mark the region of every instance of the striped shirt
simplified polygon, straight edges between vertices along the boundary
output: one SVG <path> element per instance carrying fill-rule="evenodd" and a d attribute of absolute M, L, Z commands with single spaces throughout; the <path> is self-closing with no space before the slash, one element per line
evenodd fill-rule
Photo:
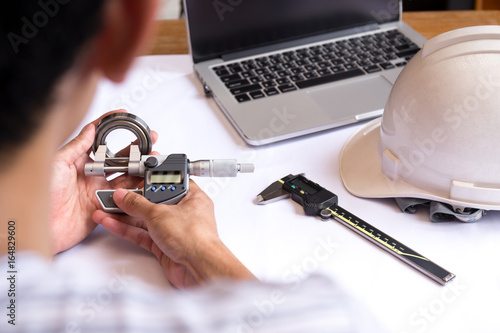
<path fill-rule="evenodd" d="M 313 332 L 378 332 L 377 325 L 370 315 L 365 312 L 362 306 L 343 294 L 339 287 L 328 278 L 317 275 L 293 284 L 266 283 L 255 281 L 216 281 L 205 286 L 193 288 L 186 291 L 171 290 L 160 290 L 141 281 L 132 279 L 123 272 L 116 272 L 89 277 L 77 264 L 69 268 L 56 267 L 38 256 L 22 252 L 21 260 L 17 260 L 16 265 L 9 267 L 7 257 L 0 257 L 3 276 L 0 282 L 0 332 L 74 333 L 79 332 L 192 332 L 243 333 L 264 332 L 268 333 Z"/>

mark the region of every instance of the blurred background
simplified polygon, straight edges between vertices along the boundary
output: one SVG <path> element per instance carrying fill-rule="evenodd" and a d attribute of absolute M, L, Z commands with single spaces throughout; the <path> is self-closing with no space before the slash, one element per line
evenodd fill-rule
<path fill-rule="evenodd" d="M 403 0 L 403 5 L 404 11 L 418 11 L 441 10 L 468 10 L 477 9 L 482 10 L 495 9 L 500 10 L 500 0 Z M 171 19 L 178 18 L 183 16 L 182 5 L 182 0 L 162 0 L 163 4 L 159 14 L 159 19 Z"/>

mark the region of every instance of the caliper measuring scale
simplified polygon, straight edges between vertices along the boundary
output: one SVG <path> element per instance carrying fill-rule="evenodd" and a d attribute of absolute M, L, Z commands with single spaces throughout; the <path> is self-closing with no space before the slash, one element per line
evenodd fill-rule
<path fill-rule="evenodd" d="M 312 216 L 320 216 L 323 220 L 334 219 L 376 245 L 435 281 L 444 286 L 456 276 L 410 248 L 353 214 L 338 205 L 338 197 L 333 193 L 327 190 L 303 176 L 299 175 L 289 175 L 275 182 L 258 195 L 257 200 L 257 204 L 267 204 L 285 198 L 291 197 L 296 202 L 302 205 L 306 214 Z"/>

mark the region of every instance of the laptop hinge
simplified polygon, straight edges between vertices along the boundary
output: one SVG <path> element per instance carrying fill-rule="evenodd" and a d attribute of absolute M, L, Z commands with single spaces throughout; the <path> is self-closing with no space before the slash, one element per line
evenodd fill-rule
<path fill-rule="evenodd" d="M 260 47 L 250 49 L 226 54 L 220 57 L 225 61 L 229 61 L 254 56 L 259 54 L 283 50 L 283 49 L 296 47 L 307 44 L 348 36 L 355 34 L 365 33 L 379 29 L 381 25 L 375 23 L 348 29 L 302 38 Z"/>

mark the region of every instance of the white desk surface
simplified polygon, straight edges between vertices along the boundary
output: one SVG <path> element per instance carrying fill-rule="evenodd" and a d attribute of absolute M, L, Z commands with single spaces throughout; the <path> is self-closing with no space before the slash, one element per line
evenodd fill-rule
<path fill-rule="evenodd" d="M 255 173 L 226 179 L 192 177 L 208 193 L 215 203 L 218 228 L 222 240 L 257 277 L 263 280 L 298 281 L 314 270 L 329 275 L 368 308 L 389 332 L 500 332 L 500 322 L 497 318 L 500 308 L 500 262 L 496 259 L 500 251 L 500 213 L 491 212 L 479 222 L 471 224 L 455 223 L 436 224 L 429 222 L 427 211 L 422 210 L 415 215 L 402 214 L 392 199 L 370 200 L 354 197 L 345 190 L 339 175 L 339 153 L 345 142 L 361 125 L 352 126 L 258 148 L 246 145 L 213 101 L 204 96 L 201 85 L 193 73 L 190 56 L 153 56 L 140 58 L 124 83 L 119 85 L 102 82 L 88 116 L 82 125 L 109 110 L 124 108 L 145 120 L 160 135 L 154 149 L 163 154 L 184 153 L 192 160 L 208 158 L 236 158 L 242 162 L 255 163 Z M 289 199 L 264 206 L 254 204 L 255 196 L 273 182 L 286 175 L 301 173 L 338 195 L 340 205 L 458 276 L 445 287 L 441 286 L 336 222 L 323 222 L 317 218 L 305 216 L 301 207 Z M 83 243 L 55 258 L 56 264 L 67 265 L 83 264 L 97 271 L 115 271 L 162 288 L 170 288 L 160 267 L 151 255 L 98 227 Z"/>

